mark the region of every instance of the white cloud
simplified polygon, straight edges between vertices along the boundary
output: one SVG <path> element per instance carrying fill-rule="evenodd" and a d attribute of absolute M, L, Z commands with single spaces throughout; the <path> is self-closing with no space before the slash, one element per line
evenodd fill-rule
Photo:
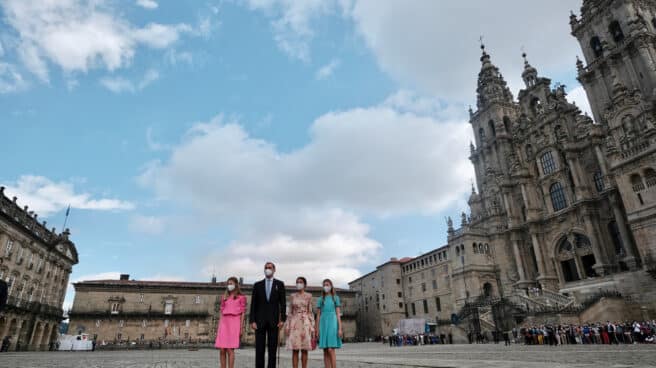
<path fill-rule="evenodd" d="M 277 273 L 276 277 L 290 283 L 298 276 L 306 276 L 310 285 L 319 285 L 324 278 L 330 278 L 338 285 L 343 286 L 360 275 L 359 266 L 370 261 L 381 248 L 381 244 L 367 237 L 366 226 L 354 222 L 355 227 L 361 227 L 363 232 L 349 233 L 340 228 L 335 233 L 316 238 L 304 239 L 299 239 L 289 235 L 276 235 L 258 242 L 237 242 L 230 245 L 226 251 L 208 255 L 203 272 L 209 276 L 216 268 L 221 279 L 233 276 L 244 277 L 247 282 L 252 282 L 263 277 L 263 266 L 266 261 L 274 261 L 277 266 Z"/>
<path fill-rule="evenodd" d="M 305 272 L 317 277 L 328 274 L 320 265 L 330 268 L 330 275 L 342 284 L 356 275 L 358 266 L 375 259 L 380 244 L 370 238 L 369 228 L 362 220 L 363 216 L 392 216 L 411 213 L 438 213 L 468 192 L 472 170 L 467 158 L 471 127 L 462 119 L 436 119 L 426 106 L 423 112 L 413 112 L 416 106 L 428 103 L 423 98 L 406 93 L 405 99 L 397 99 L 394 105 L 388 102 L 375 106 L 325 114 L 314 121 L 310 130 L 310 143 L 292 152 L 282 152 L 269 142 L 251 137 L 239 123 L 220 116 L 209 123 L 197 123 L 185 136 L 181 143 L 172 148 L 170 158 L 163 163 L 151 163 L 139 178 L 141 184 L 152 189 L 160 199 L 175 201 L 192 208 L 198 217 L 216 224 L 232 225 L 236 232 L 236 239 L 229 247 L 206 259 L 206 273 L 212 268 L 237 273 L 260 268 L 266 258 L 272 257 L 289 272 Z M 252 278 L 260 274 L 244 275 Z"/>
<path fill-rule="evenodd" d="M 168 25 L 151 23 L 143 27 L 135 26 L 116 13 L 106 0 L 64 0 L 60 1 L 42 0 L 29 1 L 15 0 L 4 0 L 0 2 L 6 23 L 15 30 L 18 36 L 17 53 L 27 68 L 40 79 L 47 82 L 49 78 L 48 63 L 52 63 L 66 72 L 86 72 L 90 69 L 103 68 L 112 71 L 130 64 L 138 47 L 142 45 L 158 49 L 167 47 L 177 41 L 182 33 L 192 33 L 192 27 L 185 24 Z"/>
<path fill-rule="evenodd" d="M 103 272 L 101 273 L 84 275 L 76 277 L 71 281 L 71 284 L 83 281 L 106 280 L 119 280 L 120 275 L 121 273 L 117 271 L 110 271 L 108 272 Z"/>
<path fill-rule="evenodd" d="M 405 86 L 455 101 L 473 101 L 477 74 L 480 69 L 478 41 L 482 34 L 494 62 L 501 70 L 515 93 L 523 86 L 520 78 L 523 67 L 520 48 L 524 45 L 532 63 L 542 72 L 560 73 L 569 69 L 574 75 L 574 60 L 579 48 L 575 40 L 570 34 L 569 11 L 580 6 L 580 0 L 529 3 L 523 0 L 493 1 L 466 0 L 458 1 L 436 1 L 418 0 L 396 1 L 362 0 L 303 1 L 285 0 L 248 0 L 249 9 L 262 11 L 271 19 L 275 39 L 281 49 L 294 57 L 304 60 L 310 59 L 310 44 L 314 37 L 313 23 L 322 16 L 341 14 L 345 20 L 353 22 L 356 31 L 373 54 L 381 68 Z"/>
<path fill-rule="evenodd" d="M 263 12 L 270 18 L 275 41 L 280 49 L 291 57 L 304 61 L 309 61 L 310 57 L 310 43 L 314 36 L 314 32 L 310 26 L 310 23 L 319 16 L 331 13 L 334 9 L 334 5 L 331 1 L 319 0 L 306 0 L 302 1 L 292 0 L 246 0 L 246 3 L 250 9 Z"/>
<path fill-rule="evenodd" d="M 15 66 L 11 64 L 0 62 L 0 94 L 19 92 L 24 90 L 27 88 L 28 84 L 24 79 Z"/>
<path fill-rule="evenodd" d="M 415 0 L 399 2 L 382 2 L 374 0 L 356 0 L 350 14 L 365 42 L 374 53 L 382 68 L 402 82 L 439 96 L 461 100 L 472 100 L 476 84 L 476 76 L 480 68 L 479 58 L 478 39 L 482 35 L 494 62 L 501 70 L 515 92 L 522 86 L 521 79 L 522 63 L 520 47 L 525 46 L 533 65 L 540 70 L 560 71 L 574 68 L 574 57 L 578 49 L 575 39 L 570 34 L 568 22 L 569 10 L 577 8 L 580 4 L 579 0 L 528 3 L 521 0 L 514 0 L 499 2 L 483 2 L 474 0 L 452 1 L 429 1 Z"/>
<path fill-rule="evenodd" d="M 588 98 L 585 89 L 580 85 L 568 92 L 568 98 L 571 102 L 575 103 L 580 110 L 584 113 L 587 113 L 592 118 L 592 113 Z"/>
<path fill-rule="evenodd" d="M 146 9 L 155 9 L 158 7 L 158 3 L 156 1 L 152 0 L 137 0 L 136 3 L 137 5 Z"/>
<path fill-rule="evenodd" d="M 170 64 L 174 66 L 182 63 L 190 65 L 194 64 L 193 63 L 193 55 L 187 51 L 183 51 L 179 52 L 174 49 L 169 49 L 166 54 L 166 59 Z"/>
<path fill-rule="evenodd" d="M 151 23 L 142 28 L 133 30 L 133 35 L 134 39 L 151 47 L 159 49 L 167 47 L 177 41 L 182 33 L 192 32 L 192 27 L 186 24 L 170 25 L 164 25 L 155 23 Z"/>
<path fill-rule="evenodd" d="M 168 145 L 157 142 L 153 136 L 154 135 L 152 127 L 148 127 L 146 131 L 146 142 L 149 149 L 153 151 L 158 151 L 170 149 L 171 147 Z"/>
<path fill-rule="evenodd" d="M 101 85 L 115 93 L 124 93 L 122 92 L 135 93 L 143 89 L 159 78 L 159 71 L 152 69 L 148 69 L 140 81 L 136 82 L 136 83 L 123 77 L 105 77 L 100 80 Z"/>
<path fill-rule="evenodd" d="M 46 217 L 56 212 L 66 209 L 68 205 L 75 209 L 106 211 L 111 210 L 130 210 L 135 207 L 133 203 L 121 200 L 104 198 L 94 199 L 92 195 L 88 193 L 82 193 L 76 192 L 73 183 L 63 181 L 55 182 L 43 176 L 23 175 L 14 183 L 6 183 L 5 194 L 10 197 L 17 196 L 19 205 L 23 206 L 28 205 L 29 209 L 34 211 L 41 216 Z"/>
<path fill-rule="evenodd" d="M 131 219 L 129 226 L 131 231 L 132 231 L 149 235 L 158 235 L 162 233 L 165 228 L 165 222 L 163 218 L 153 216 L 133 215 Z"/>
<path fill-rule="evenodd" d="M 323 80 L 328 78 L 333 75 L 336 69 L 340 66 L 341 62 L 339 59 L 333 59 L 327 64 L 321 67 L 316 73 L 315 78 L 319 80 Z"/>

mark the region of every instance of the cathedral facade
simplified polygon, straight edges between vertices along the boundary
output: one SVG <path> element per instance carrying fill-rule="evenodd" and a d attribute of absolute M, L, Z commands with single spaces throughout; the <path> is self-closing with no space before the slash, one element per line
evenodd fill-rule
<path fill-rule="evenodd" d="M 577 60 L 578 79 L 587 93 L 593 116 L 584 115 L 576 105 L 568 101 L 564 85 L 554 85 L 524 58 L 523 88 L 515 99 L 500 72 L 483 46 L 478 80 L 476 109 L 470 109 L 470 122 L 475 138 L 470 148 L 478 192 L 472 187 L 468 215 L 463 212 L 458 225 L 448 220 L 448 245 L 416 258 L 389 262 L 350 284 L 358 293 L 360 311 L 371 307 L 370 301 L 393 295 L 403 300 L 378 310 L 379 318 L 363 317 L 359 324 L 372 335 L 388 333 L 400 318 L 420 316 L 436 323 L 460 312 L 465 304 L 488 298 L 509 298 L 522 309 L 554 310 L 589 305 L 589 299 L 603 292 L 612 292 L 644 314 L 656 311 L 656 225 L 656 2 L 640 0 L 584 0 L 580 16 L 570 15 L 572 34 L 579 41 L 585 60 Z M 398 280 L 384 281 L 386 287 L 378 287 L 392 265 L 399 270 Z"/>

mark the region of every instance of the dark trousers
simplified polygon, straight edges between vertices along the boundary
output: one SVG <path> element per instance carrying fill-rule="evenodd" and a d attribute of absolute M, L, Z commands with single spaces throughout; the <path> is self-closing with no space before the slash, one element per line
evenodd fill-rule
<path fill-rule="evenodd" d="M 276 368 L 276 356 L 278 344 L 278 327 L 272 323 L 265 323 L 264 326 L 258 326 L 255 334 L 256 356 L 256 368 L 264 368 L 265 346 L 268 346 L 268 368 Z"/>

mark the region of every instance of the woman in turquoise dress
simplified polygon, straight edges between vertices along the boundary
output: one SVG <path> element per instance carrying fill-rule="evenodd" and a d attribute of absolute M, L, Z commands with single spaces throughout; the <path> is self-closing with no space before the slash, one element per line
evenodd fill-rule
<path fill-rule="evenodd" d="M 323 281 L 323 292 L 317 303 L 317 326 L 315 330 L 317 335 L 318 343 L 318 347 L 323 350 L 325 368 L 336 368 L 336 354 L 335 349 L 341 348 L 342 342 L 341 340 L 343 335 L 340 309 L 341 305 L 340 299 L 335 293 L 331 279 L 327 279 Z"/>

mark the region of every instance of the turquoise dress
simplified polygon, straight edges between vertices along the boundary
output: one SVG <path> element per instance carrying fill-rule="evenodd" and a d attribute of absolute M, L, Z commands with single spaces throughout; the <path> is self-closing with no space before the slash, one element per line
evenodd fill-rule
<path fill-rule="evenodd" d="M 342 344 L 341 339 L 338 334 L 338 323 L 336 311 L 336 308 L 342 306 L 339 297 L 335 295 L 333 299 L 333 296 L 321 297 L 318 300 L 317 307 L 321 312 L 319 326 L 319 335 L 318 346 L 320 349 L 333 348 L 340 348 Z"/>

